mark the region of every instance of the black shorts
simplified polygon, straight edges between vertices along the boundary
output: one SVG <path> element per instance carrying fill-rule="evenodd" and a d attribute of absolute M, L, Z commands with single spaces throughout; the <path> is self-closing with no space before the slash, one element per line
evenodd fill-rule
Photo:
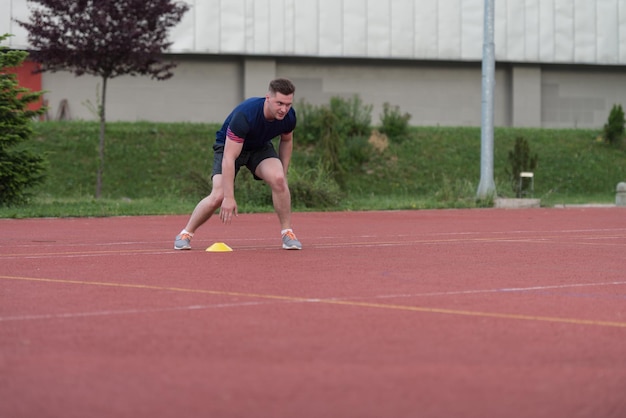
<path fill-rule="evenodd" d="M 235 161 L 235 177 L 242 166 L 246 166 L 253 175 L 256 180 L 263 180 L 255 175 L 255 171 L 258 165 L 264 160 L 268 158 L 278 158 L 278 155 L 275 150 L 272 142 L 268 142 L 264 147 L 254 150 L 243 150 L 239 156 Z M 220 144 L 216 144 L 213 146 L 214 156 L 213 168 L 211 178 L 217 174 L 222 174 L 222 162 L 224 149 L 224 145 Z"/>

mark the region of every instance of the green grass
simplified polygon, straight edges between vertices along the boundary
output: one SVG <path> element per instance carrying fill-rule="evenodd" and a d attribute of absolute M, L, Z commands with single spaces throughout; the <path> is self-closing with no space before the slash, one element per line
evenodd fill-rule
<path fill-rule="evenodd" d="M 217 127 L 195 124 L 113 123 L 108 123 L 106 132 L 105 163 L 102 196 L 114 199 L 160 198 L 180 194 L 179 188 L 183 185 L 192 170 L 205 171 L 209 169 L 212 137 Z M 46 154 L 51 165 L 48 179 L 39 191 L 50 197 L 68 197 L 75 198 L 94 195 L 98 162 L 98 146 L 99 124 L 91 122 L 48 122 L 36 124 L 35 149 Z"/>
<path fill-rule="evenodd" d="M 511 184 L 508 154 L 513 149 L 516 137 L 521 136 L 529 141 L 531 151 L 539 156 L 538 166 L 535 172 L 534 197 L 541 199 L 544 206 L 575 203 L 615 203 L 615 185 L 626 178 L 626 153 L 624 148 L 610 146 L 598 139 L 598 130 L 560 130 L 496 128 L 494 136 L 494 176 L 498 195 L 502 197 L 515 197 Z M 359 178 L 351 178 L 350 189 L 363 191 L 361 196 L 385 190 L 388 196 L 414 196 L 422 202 L 424 198 L 432 198 L 427 207 L 472 207 L 480 176 L 481 141 L 479 128 L 414 128 L 411 140 L 403 142 L 368 165 L 370 174 L 366 182 Z"/>
<path fill-rule="evenodd" d="M 34 197 L 27 206 L 0 209 L 0 218 L 42 217 L 188 214 L 206 191 L 206 183 L 212 162 L 212 146 L 217 124 L 113 123 L 107 124 L 106 159 L 101 200 L 94 199 L 98 152 L 98 124 L 94 122 L 47 122 L 35 124 L 35 135 L 29 146 L 37 152 L 44 153 L 49 161 L 48 177 L 45 183 L 33 191 Z M 477 202 L 475 196 L 480 176 L 481 128 L 420 127 L 411 129 L 411 137 L 399 143 L 392 143 L 383 153 L 373 152 L 374 157 L 346 176 L 344 195 L 335 205 L 322 207 L 306 207 L 294 201 L 294 209 L 299 211 L 318 210 L 370 210 L 393 209 L 464 208 L 487 206 L 492 202 Z M 562 130 L 495 128 L 494 173 L 498 196 L 515 197 L 507 174 L 508 154 L 513 148 L 516 137 L 522 136 L 528 140 L 532 152 L 538 154 L 539 160 L 535 175 L 535 197 L 540 198 L 543 206 L 586 203 L 615 203 L 615 184 L 626 179 L 626 150 L 597 140 L 600 130 Z M 298 146 L 296 130 L 296 145 L 292 168 L 298 174 L 311 169 L 310 150 Z M 240 212 L 272 211 L 269 203 L 248 203 L 241 195 Z M 238 186 L 239 193 L 250 193 L 254 190 L 264 191 L 255 185 Z"/>

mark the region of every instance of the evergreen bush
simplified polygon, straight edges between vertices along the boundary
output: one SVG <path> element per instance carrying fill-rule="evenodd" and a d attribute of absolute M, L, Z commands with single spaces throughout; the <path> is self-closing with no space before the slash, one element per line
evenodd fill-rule
<path fill-rule="evenodd" d="M 521 198 L 527 191 L 530 185 L 530 180 L 525 178 L 520 178 L 520 173 L 525 172 L 534 172 L 537 166 L 538 160 L 538 154 L 531 154 L 529 143 L 524 137 L 516 137 L 513 150 L 508 152 L 508 159 L 511 167 L 509 174 L 513 190 L 518 198 Z"/>
<path fill-rule="evenodd" d="M 608 118 L 607 122 L 604 126 L 604 137 L 607 142 L 613 145 L 620 145 L 624 136 L 625 126 L 625 118 L 623 109 L 620 103 L 613 106 Z"/>
<path fill-rule="evenodd" d="M 43 92 L 34 92 L 19 86 L 17 76 L 9 69 L 21 66 L 29 53 L 23 51 L 11 50 L 7 47 L 0 45 L 0 206 L 11 206 L 23 203 L 28 200 L 30 188 L 43 182 L 45 174 L 45 159 L 26 148 L 26 142 L 33 136 L 32 119 L 44 113 L 46 109 L 30 110 L 28 105 L 38 101 Z M 0 43 L 11 35 L 5 34 L 0 37 Z"/>
<path fill-rule="evenodd" d="M 316 166 L 321 161 L 335 182 L 342 186 L 345 185 L 345 175 L 348 171 L 357 169 L 371 156 L 372 148 L 365 138 L 371 133 L 371 114 L 373 106 L 363 104 L 361 99 L 357 95 L 351 98 L 332 97 L 328 105 L 314 106 L 301 101 L 298 107 L 298 117 L 297 140 L 312 146 L 312 155 L 310 166 Z"/>
<path fill-rule="evenodd" d="M 383 112 L 381 116 L 381 126 L 380 133 L 386 134 L 390 141 L 400 143 L 409 136 L 409 121 L 412 116 L 408 113 L 401 114 L 399 106 L 391 106 L 387 101 L 383 105 Z"/>
<path fill-rule="evenodd" d="M 289 176 L 289 185 L 292 201 L 294 207 L 315 208 L 319 208 L 323 209 L 336 207 L 344 196 L 340 186 L 334 179 L 331 172 L 323 162 L 318 160 L 317 166 L 304 169 L 299 169 L 296 167 L 290 167 Z"/>

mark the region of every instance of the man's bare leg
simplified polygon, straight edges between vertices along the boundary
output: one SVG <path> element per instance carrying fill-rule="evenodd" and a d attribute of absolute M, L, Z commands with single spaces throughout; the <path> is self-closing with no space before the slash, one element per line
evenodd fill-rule
<path fill-rule="evenodd" d="M 283 166 L 279 159 L 273 158 L 269 158 L 262 161 L 256 169 L 256 175 L 264 180 L 270 186 L 272 193 L 272 199 L 275 211 L 278 217 L 281 228 L 281 233 L 283 241 L 283 248 L 288 249 L 299 249 L 303 248 L 293 232 L 291 222 L 291 198 L 287 180 L 284 174 Z"/>
<path fill-rule="evenodd" d="M 211 193 L 197 204 L 192 213 L 185 227 L 176 238 L 174 249 L 190 249 L 190 241 L 197 229 L 211 218 L 211 217 L 220 206 L 223 199 L 223 192 L 221 184 L 222 179 L 222 175 L 215 175 L 212 180 L 213 184 Z"/>

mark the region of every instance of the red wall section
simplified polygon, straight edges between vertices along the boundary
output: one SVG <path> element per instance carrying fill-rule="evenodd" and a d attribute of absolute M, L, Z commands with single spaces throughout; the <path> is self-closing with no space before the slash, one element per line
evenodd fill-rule
<path fill-rule="evenodd" d="M 36 92 L 42 90 L 42 80 L 41 73 L 34 74 L 33 71 L 37 69 L 39 64 L 31 61 L 24 61 L 21 67 L 13 68 L 7 70 L 16 74 L 20 86 Z M 36 102 L 29 104 L 29 110 L 37 110 L 43 105 L 43 97 L 39 97 L 41 98 Z"/>

